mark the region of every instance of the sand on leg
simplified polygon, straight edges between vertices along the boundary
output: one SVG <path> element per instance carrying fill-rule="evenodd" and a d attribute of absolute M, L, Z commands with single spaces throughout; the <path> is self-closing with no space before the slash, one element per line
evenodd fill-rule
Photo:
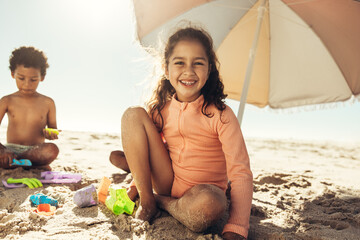
<path fill-rule="evenodd" d="M 158 212 L 153 192 L 153 188 L 158 194 L 165 195 L 170 195 L 173 179 L 173 172 L 169 155 L 153 122 L 146 112 L 143 108 L 135 107 L 137 108 L 129 108 L 124 112 L 121 123 L 122 143 L 127 162 L 134 179 L 136 187 L 140 197 L 140 204 L 135 216 L 135 217 L 149 222 L 156 214 Z"/>
<path fill-rule="evenodd" d="M 29 159 L 32 163 L 33 167 L 41 167 L 50 168 L 49 164 L 55 160 L 58 155 L 59 151 L 58 147 L 55 144 L 51 143 L 41 143 L 43 144 L 35 145 L 33 148 L 18 155 L 18 158 Z"/>
<path fill-rule="evenodd" d="M 226 210 L 227 200 L 224 192 L 216 186 L 208 184 L 201 184 L 193 187 L 184 193 L 182 197 L 178 198 L 174 198 L 166 196 L 156 195 L 156 200 L 159 207 L 169 212 L 172 216 L 191 230 L 195 232 L 202 232 L 212 225 L 223 216 Z"/>

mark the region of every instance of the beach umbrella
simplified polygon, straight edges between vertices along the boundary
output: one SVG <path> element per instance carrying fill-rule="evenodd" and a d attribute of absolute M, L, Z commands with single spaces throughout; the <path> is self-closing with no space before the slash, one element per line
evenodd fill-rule
<path fill-rule="evenodd" d="M 213 38 L 216 52 L 220 62 L 220 73 L 224 81 L 225 91 L 230 99 L 241 100 L 238 115 L 240 123 L 246 99 L 247 103 L 255 105 L 259 107 L 284 108 L 342 101 L 355 97 L 360 98 L 360 2 L 355 0 L 200 0 L 133 0 L 137 29 L 137 36 L 143 46 L 148 47 L 158 47 L 159 38 L 164 41 L 179 26 L 179 22 L 189 21 L 205 28 Z"/>

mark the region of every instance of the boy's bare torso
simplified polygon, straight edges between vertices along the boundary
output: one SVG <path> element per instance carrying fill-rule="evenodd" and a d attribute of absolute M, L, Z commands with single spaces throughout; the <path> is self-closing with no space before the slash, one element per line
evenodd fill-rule
<path fill-rule="evenodd" d="M 27 96 L 18 92 L 4 97 L 6 99 L 8 119 L 7 142 L 10 143 L 25 145 L 34 145 L 43 143 L 45 139 L 44 137 L 43 130 L 48 124 L 48 116 L 50 109 L 54 102 L 49 98 L 43 95 L 36 93 Z"/>

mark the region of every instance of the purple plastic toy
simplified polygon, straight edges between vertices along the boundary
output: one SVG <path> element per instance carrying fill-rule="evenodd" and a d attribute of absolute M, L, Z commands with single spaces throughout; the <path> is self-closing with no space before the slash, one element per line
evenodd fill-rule
<path fill-rule="evenodd" d="M 63 172 L 57 172 L 47 171 L 41 173 L 41 177 L 45 179 L 40 181 L 45 181 L 42 183 L 76 183 L 80 181 L 81 181 L 82 175 L 80 174 L 69 173 Z"/>
<path fill-rule="evenodd" d="M 97 204 L 96 199 L 97 194 L 94 185 L 93 186 L 92 184 L 88 186 L 78 190 L 75 192 L 74 199 L 75 204 L 79 207 L 87 207 L 92 206 Z"/>
<path fill-rule="evenodd" d="M 40 182 L 49 184 L 50 183 L 60 184 L 64 183 L 66 184 L 73 183 L 77 183 L 81 181 L 82 175 L 80 174 L 69 173 L 61 172 L 57 172 L 47 171 L 41 173 L 41 177 L 45 179 L 40 179 Z M 23 184 L 9 184 L 4 180 L 2 180 L 3 185 L 7 188 L 15 188 L 24 187 L 27 185 Z"/>

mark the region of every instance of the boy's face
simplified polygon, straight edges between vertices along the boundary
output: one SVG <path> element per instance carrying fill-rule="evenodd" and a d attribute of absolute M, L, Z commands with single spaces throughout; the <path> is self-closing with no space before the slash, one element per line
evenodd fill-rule
<path fill-rule="evenodd" d="M 41 72 L 40 69 L 32 68 L 34 67 L 26 68 L 22 65 L 18 65 L 15 70 L 15 71 L 11 73 L 12 76 L 16 81 L 17 86 L 20 92 L 20 93 L 28 95 L 35 93 L 40 81 L 41 81 L 45 80 L 43 76 L 41 76 Z"/>

